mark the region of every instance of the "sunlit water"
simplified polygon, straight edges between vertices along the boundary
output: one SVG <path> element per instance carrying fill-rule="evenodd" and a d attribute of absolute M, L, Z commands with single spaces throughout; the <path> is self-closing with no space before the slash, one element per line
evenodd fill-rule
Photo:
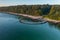
<path fill-rule="evenodd" d="M 49 25 L 49 23 L 48 22 L 43 24 L 33 25 L 24 24 L 19 22 L 18 16 L 14 15 L 12 15 L 4 13 L 0 13 L 0 40 L 60 40 L 60 30 L 53 25 Z"/>

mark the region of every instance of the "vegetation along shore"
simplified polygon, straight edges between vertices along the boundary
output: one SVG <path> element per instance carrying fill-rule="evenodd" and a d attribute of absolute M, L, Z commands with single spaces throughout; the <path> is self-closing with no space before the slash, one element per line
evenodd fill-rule
<path fill-rule="evenodd" d="M 8 13 L 13 14 L 23 16 L 28 17 L 33 19 L 37 19 L 42 18 L 49 22 L 58 23 L 60 23 L 60 5 L 18 5 L 16 6 L 12 6 L 4 7 L 0 7 L 0 12 L 10 12 Z"/>

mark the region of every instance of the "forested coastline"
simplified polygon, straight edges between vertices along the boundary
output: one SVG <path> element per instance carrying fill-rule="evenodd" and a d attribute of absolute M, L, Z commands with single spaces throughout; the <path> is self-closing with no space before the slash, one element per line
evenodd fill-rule
<path fill-rule="evenodd" d="M 45 16 L 43 17 L 56 20 L 60 20 L 60 5 L 19 5 L 15 6 L 10 6 L 4 7 L 0 7 L 0 12 L 10 12 L 22 14 L 26 14 L 36 16 Z"/>
<path fill-rule="evenodd" d="M 41 15 L 45 15 L 49 13 L 51 6 L 49 5 L 18 5 L 16 6 L 12 6 L 4 7 L 0 7 L 0 11 L 3 12 L 10 12 L 19 13 L 32 15 L 38 16 Z"/>

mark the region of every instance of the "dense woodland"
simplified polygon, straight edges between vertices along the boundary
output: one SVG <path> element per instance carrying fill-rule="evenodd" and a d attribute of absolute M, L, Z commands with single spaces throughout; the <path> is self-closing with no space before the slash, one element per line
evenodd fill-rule
<path fill-rule="evenodd" d="M 11 6 L 5 7 L 0 7 L 0 12 L 12 12 L 16 13 L 27 14 L 37 16 L 43 16 L 47 18 L 58 20 L 60 20 L 60 5 L 19 5 L 15 6 Z"/>
<path fill-rule="evenodd" d="M 5 12 L 12 12 L 25 14 L 36 15 L 36 16 L 40 15 L 47 14 L 49 13 L 50 7 L 49 5 L 17 5 L 19 6 L 14 6 L 4 7 L 0 7 L 0 11 Z"/>

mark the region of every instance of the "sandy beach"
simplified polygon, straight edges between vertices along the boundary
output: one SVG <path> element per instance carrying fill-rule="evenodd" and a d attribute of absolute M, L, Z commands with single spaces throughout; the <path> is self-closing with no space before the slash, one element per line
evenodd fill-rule
<path fill-rule="evenodd" d="M 42 18 L 46 21 L 49 22 L 56 23 L 60 23 L 60 21 L 47 18 L 43 18 L 44 17 L 42 16 L 35 16 L 24 14 L 22 14 L 16 13 L 9 12 L 7 13 L 17 15 L 30 18 L 35 19 L 37 19 Z"/>

